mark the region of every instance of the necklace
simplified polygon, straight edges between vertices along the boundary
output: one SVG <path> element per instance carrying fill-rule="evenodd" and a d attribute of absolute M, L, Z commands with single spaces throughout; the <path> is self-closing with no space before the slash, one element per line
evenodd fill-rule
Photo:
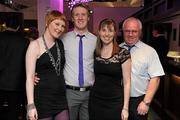
<path fill-rule="evenodd" d="M 58 44 L 56 40 L 55 43 L 57 51 L 57 55 L 58 55 L 56 62 L 51 52 L 48 48 L 45 40 L 44 35 L 42 36 L 44 45 L 46 50 L 46 54 L 47 52 L 50 58 L 50 62 L 51 60 L 52 65 L 55 69 L 57 76 L 61 75 L 60 74 L 61 64 L 60 66 L 61 61 L 61 57 L 59 45 Z"/>

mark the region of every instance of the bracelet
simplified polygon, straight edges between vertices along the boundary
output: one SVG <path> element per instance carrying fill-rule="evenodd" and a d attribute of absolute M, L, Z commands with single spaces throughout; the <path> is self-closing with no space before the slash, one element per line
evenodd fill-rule
<path fill-rule="evenodd" d="M 27 107 L 27 112 L 29 112 L 31 110 L 36 108 L 34 103 L 30 103 L 32 104 L 28 104 Z"/>
<path fill-rule="evenodd" d="M 121 109 L 124 110 L 128 112 L 128 109 L 126 108 Z"/>

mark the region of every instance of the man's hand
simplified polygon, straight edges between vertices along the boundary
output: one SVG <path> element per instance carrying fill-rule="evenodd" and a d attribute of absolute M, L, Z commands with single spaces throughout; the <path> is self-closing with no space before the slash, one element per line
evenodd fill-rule
<path fill-rule="evenodd" d="M 149 110 L 149 106 L 147 106 L 143 101 L 141 102 L 140 103 L 138 106 L 137 110 L 139 115 L 143 115 L 147 114 Z"/>
<path fill-rule="evenodd" d="M 39 82 L 40 78 L 39 78 L 37 73 L 35 73 L 34 80 L 34 85 L 37 85 Z"/>

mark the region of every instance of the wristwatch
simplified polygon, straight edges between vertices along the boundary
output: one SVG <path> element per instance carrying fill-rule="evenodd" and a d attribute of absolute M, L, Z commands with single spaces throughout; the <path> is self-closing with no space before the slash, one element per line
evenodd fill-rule
<path fill-rule="evenodd" d="M 147 106 L 149 107 L 150 106 L 150 102 L 143 100 L 143 103 Z"/>

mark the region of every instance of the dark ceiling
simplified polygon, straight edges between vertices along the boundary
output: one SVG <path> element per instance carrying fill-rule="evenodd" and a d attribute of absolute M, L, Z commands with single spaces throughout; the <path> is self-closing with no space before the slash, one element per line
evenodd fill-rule
<path fill-rule="evenodd" d="M 10 8 L 16 11 L 21 11 L 19 10 L 25 9 L 29 7 L 36 6 L 37 2 L 37 0 L 0 0 L 0 4 L 6 5 L 5 6 Z M 93 0 L 93 2 L 104 2 L 99 4 L 103 4 L 102 5 L 107 2 L 111 2 L 115 4 L 115 6 L 120 7 L 126 6 L 126 7 L 130 6 L 128 7 L 134 6 L 139 7 L 137 6 L 142 6 L 144 0 Z M 65 0 L 67 2 L 72 0 Z M 116 3 L 117 2 L 119 3 Z M 118 5 L 120 6 L 117 6 Z"/>
<path fill-rule="evenodd" d="M 12 9 L 17 11 L 30 7 L 34 5 L 36 5 L 36 0 L 0 0 L 0 4 L 1 4 Z"/>

